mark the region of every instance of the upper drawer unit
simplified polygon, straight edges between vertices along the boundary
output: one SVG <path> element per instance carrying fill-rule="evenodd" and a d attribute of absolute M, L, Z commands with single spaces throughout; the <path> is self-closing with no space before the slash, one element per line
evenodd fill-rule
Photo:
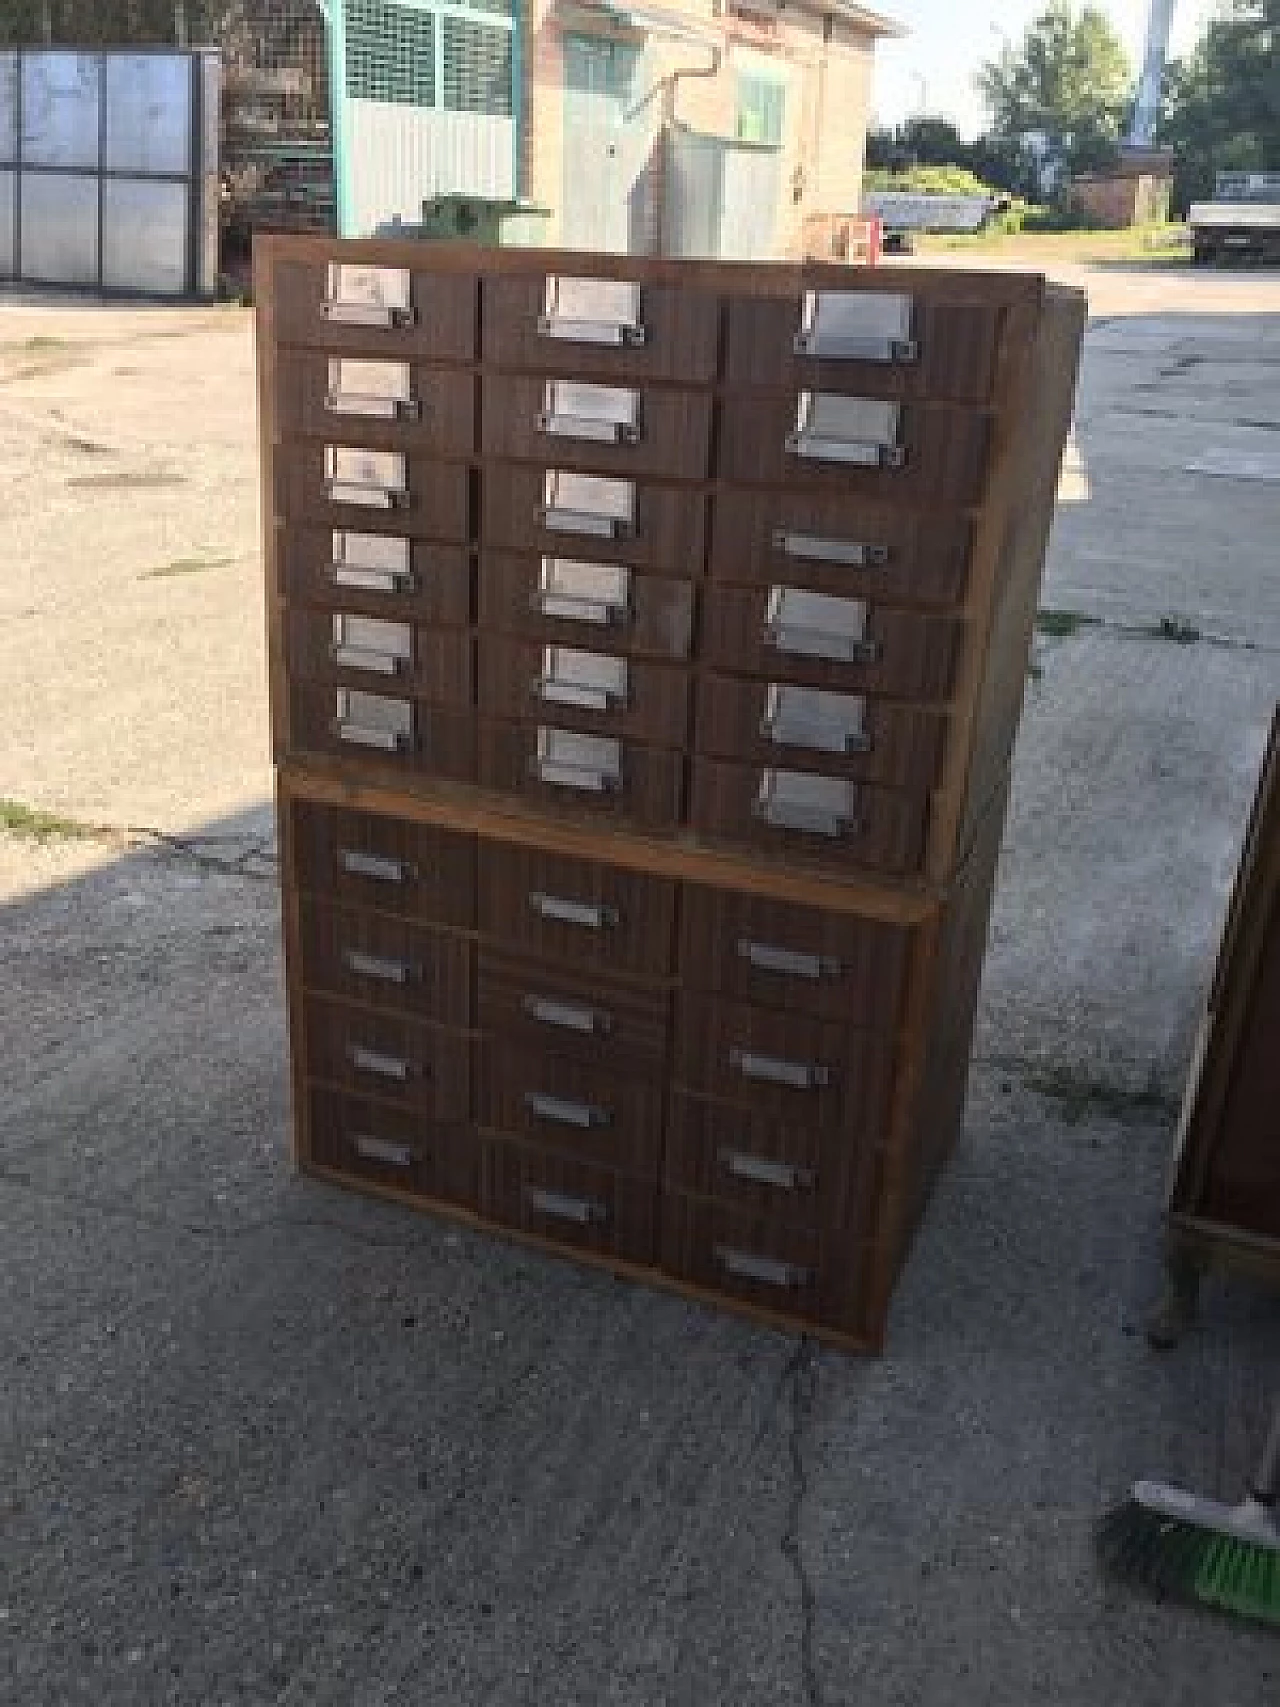
<path fill-rule="evenodd" d="M 422 453 L 363 447 L 344 440 L 325 442 L 307 441 L 290 443 L 276 451 L 276 501 L 279 512 L 288 520 L 357 531 L 380 521 L 403 536 L 466 543 L 471 536 L 469 471 L 465 465 L 441 463 Z"/>
<path fill-rule="evenodd" d="M 729 387 L 745 391 L 816 389 L 898 398 L 947 400 L 984 405 L 992 396 L 1005 317 L 1004 310 L 994 302 L 941 301 L 907 291 L 851 288 L 808 290 L 793 298 L 736 298 L 729 302 L 725 381 Z"/>
<path fill-rule="evenodd" d="M 491 365 L 614 381 L 629 378 L 697 385 L 715 380 L 718 356 L 719 301 L 715 294 L 688 287 L 559 273 L 520 277 L 490 277 L 483 280 L 483 360 Z"/>
<path fill-rule="evenodd" d="M 303 891 L 332 897 L 335 901 L 468 927 L 475 923 L 475 843 L 472 837 L 377 814 L 354 811 L 293 798 L 287 807 L 293 878 Z"/>
<path fill-rule="evenodd" d="M 711 394 L 604 384 L 596 381 L 487 376 L 483 386 L 483 449 L 487 455 L 630 475 L 647 474 L 663 478 L 700 480 L 708 476 L 710 461 L 712 406 Z"/>
<path fill-rule="evenodd" d="M 477 353 L 477 282 L 472 275 L 358 263 L 280 260 L 274 265 L 274 308 L 276 336 L 281 343 L 318 347 L 338 353 L 351 352 L 451 362 L 473 361 Z"/>
<path fill-rule="evenodd" d="M 618 563 L 692 577 L 702 575 L 707 500 L 693 489 L 628 478 L 588 474 L 558 466 L 545 468 L 516 464 L 485 467 L 482 532 L 485 545 Z"/>
<path fill-rule="evenodd" d="M 469 457 L 476 448 L 476 380 L 466 371 L 433 368 L 406 360 L 332 355 L 321 352 L 284 350 L 280 354 L 277 373 L 280 426 L 284 434 L 326 438 L 337 434 L 365 445 L 412 448 L 447 457 Z"/>
<path fill-rule="evenodd" d="M 982 499 L 990 423 L 981 412 L 938 404 L 900 404 L 871 397 L 805 389 L 794 394 L 754 398 L 749 407 L 723 409 L 717 476 L 733 482 L 804 486 L 932 507 L 975 505 Z"/>

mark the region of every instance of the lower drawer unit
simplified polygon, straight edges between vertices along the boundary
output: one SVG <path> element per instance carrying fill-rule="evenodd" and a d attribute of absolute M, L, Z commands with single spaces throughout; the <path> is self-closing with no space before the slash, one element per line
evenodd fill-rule
<path fill-rule="evenodd" d="M 658 1194 L 652 1182 L 604 1167 L 482 1133 L 480 1140 L 480 1210 L 489 1221 L 556 1245 L 650 1268 L 656 1263 Z"/>
<path fill-rule="evenodd" d="M 474 926 L 476 838 L 380 813 L 358 811 L 295 798 L 287 803 L 285 818 L 286 858 L 301 890 L 323 896 L 337 903 L 465 927 Z"/>
<path fill-rule="evenodd" d="M 664 1093 L 661 1077 L 628 1077 L 605 1065 L 529 1047 L 513 1046 L 503 1038 L 487 1037 L 477 1046 L 477 1115 L 481 1125 L 523 1139 L 547 1151 L 574 1156 L 657 1181 L 661 1149 Z"/>
<path fill-rule="evenodd" d="M 309 1078 L 352 1092 L 377 1097 L 420 1112 L 425 1118 L 459 1125 L 469 1120 L 471 1096 L 470 1035 L 424 1024 L 400 1015 L 310 996 L 305 1003 L 303 1053 Z"/>
<path fill-rule="evenodd" d="M 670 1000 L 666 990 L 603 978 L 548 962 L 513 958 L 481 946 L 478 963 L 477 1016 L 479 1027 L 502 1043 L 534 1051 L 549 1051 L 579 1056 L 608 1071 L 628 1075 L 656 1075 L 662 1072 L 666 1050 Z"/>
<path fill-rule="evenodd" d="M 694 586 L 691 581 L 633 570 L 628 565 L 594 560 L 589 548 L 576 555 L 571 551 L 528 556 L 489 550 L 480 554 L 477 577 L 480 628 L 545 643 L 550 642 L 636 656 L 686 660 L 691 653 L 694 616 Z"/>
<path fill-rule="evenodd" d="M 304 1164 L 335 1172 L 360 1185 L 392 1190 L 423 1199 L 474 1208 L 478 1200 L 480 1150 L 472 1131 L 466 1126 L 449 1126 L 384 1102 L 312 1085 L 307 1088 Z"/>
<path fill-rule="evenodd" d="M 547 718 L 524 722 L 481 721 L 478 725 L 478 779 L 482 785 L 558 813 L 617 821 L 651 829 L 675 829 L 681 822 L 684 793 L 684 761 L 681 751 L 644 745 L 634 740 L 578 730 L 557 720 L 549 707 Z"/>
<path fill-rule="evenodd" d="M 304 896 L 298 902 L 300 939 L 297 958 L 304 988 L 412 1014 L 440 1025 L 464 1027 L 471 1023 L 471 986 L 474 949 L 467 937 L 370 911 L 335 907 L 326 901 Z"/>
<path fill-rule="evenodd" d="M 367 774 L 377 772 L 384 783 L 423 774 L 467 783 L 475 778 L 475 725 L 471 712 L 458 708 L 442 708 L 416 698 L 395 682 L 375 689 L 353 684 L 298 679 L 290 683 L 288 745 L 293 753 L 341 757 Z"/>
<path fill-rule="evenodd" d="M 482 714 L 506 719 L 547 718 L 568 727 L 631 738 L 658 746 L 683 748 L 688 733 L 689 673 L 680 667 L 631 658 L 582 644 L 528 643 L 482 633 L 479 639 L 479 703 Z"/>
<path fill-rule="evenodd" d="M 277 594 L 289 602 L 355 611 L 372 616 L 464 629 L 471 621 L 471 560 L 466 547 L 408 538 L 403 532 L 384 531 L 396 527 L 391 517 L 378 532 L 372 526 L 323 528 L 291 524 L 276 530 Z"/>

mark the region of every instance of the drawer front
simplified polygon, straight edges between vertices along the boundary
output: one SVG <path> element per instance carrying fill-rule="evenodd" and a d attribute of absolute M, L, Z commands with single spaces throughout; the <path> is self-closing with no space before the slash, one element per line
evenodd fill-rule
<path fill-rule="evenodd" d="M 313 1086 L 308 1091 L 309 1129 L 309 1162 L 335 1171 L 356 1182 L 400 1190 L 414 1196 L 474 1208 L 479 1194 L 479 1149 L 471 1131 L 424 1119 L 421 1113 L 345 1093 Z"/>
<path fill-rule="evenodd" d="M 1005 309 L 991 302 L 938 301 L 923 294 L 852 288 L 841 292 L 802 293 L 790 298 L 735 298 L 728 303 L 725 379 L 730 388 L 748 391 L 818 389 L 889 398 L 945 400 L 982 405 L 991 398 L 1005 319 Z"/>
<path fill-rule="evenodd" d="M 288 806 L 291 863 L 295 883 L 303 891 L 342 903 L 470 928 L 475 924 L 475 838 L 398 819 L 295 799 Z"/>
<path fill-rule="evenodd" d="M 486 378 L 483 387 L 483 448 L 486 455 L 628 476 L 699 480 L 709 474 L 713 401 L 710 394 L 549 378 L 507 376 Z"/>
<path fill-rule="evenodd" d="M 693 1287 L 802 1321 L 812 1321 L 858 1336 L 866 1333 L 861 1293 L 868 1252 L 842 1235 L 817 1231 L 765 1215 L 667 1192 L 662 1201 L 662 1268 Z"/>
<path fill-rule="evenodd" d="M 664 1098 L 661 1080 L 624 1077 L 611 1066 L 537 1048 L 518 1047 L 498 1036 L 482 1042 L 477 1053 L 477 1118 L 484 1127 L 552 1152 L 574 1156 L 657 1181 L 661 1150 Z"/>
<path fill-rule="evenodd" d="M 476 380 L 469 372 L 430 367 L 408 360 L 344 356 L 317 351 L 281 351 L 277 360 L 277 422 L 284 435 L 328 439 L 336 436 L 360 444 L 465 458 L 476 451 Z"/>
<path fill-rule="evenodd" d="M 290 683 L 290 748 L 295 751 L 337 756 L 356 763 L 364 775 L 402 778 L 416 774 L 437 776 L 463 782 L 475 780 L 475 725 L 470 711 L 438 709 L 400 692 L 373 692 L 362 685 L 350 687 L 300 680 Z"/>
<path fill-rule="evenodd" d="M 428 1119 L 465 1124 L 471 1115 L 470 1038 L 465 1034 L 420 1023 L 407 1017 L 310 996 L 306 1002 L 303 1049 L 308 1078 L 366 1097 L 374 1097 L 421 1111 Z"/>
<path fill-rule="evenodd" d="M 784 582 L 756 587 L 707 586 L 703 652 L 707 661 L 727 670 L 799 682 L 838 692 L 879 695 L 941 703 L 950 697 L 967 628 L 959 618 L 886 608 L 851 595 L 823 595 Z"/>
<path fill-rule="evenodd" d="M 465 547 L 436 544 L 363 528 L 316 528 L 298 525 L 280 529 L 277 535 L 281 590 L 290 602 L 354 611 L 378 617 L 465 628 L 471 620 L 471 560 Z"/>
<path fill-rule="evenodd" d="M 486 1136 L 480 1143 L 480 1210 L 487 1220 L 568 1249 L 592 1252 L 651 1268 L 656 1261 L 657 1188 L 652 1181 L 635 1179 L 595 1164 Z"/>
<path fill-rule="evenodd" d="M 682 982 L 766 1007 L 808 1014 L 890 1035 L 898 1030 L 912 936 L 907 928 L 762 897 L 688 885 L 682 897 L 679 967 Z"/>
<path fill-rule="evenodd" d="M 634 480 L 576 474 L 560 465 L 546 469 L 515 463 L 486 468 L 483 490 L 482 538 L 486 546 L 609 562 L 686 577 L 702 576 L 707 500 L 697 490 Z"/>
<path fill-rule="evenodd" d="M 634 572 L 625 565 L 595 562 L 588 556 L 523 556 L 487 551 L 480 556 L 478 575 L 478 605 L 481 628 L 527 639 L 632 655 L 683 660 L 690 656 L 694 613 L 694 588 L 689 581 Z"/>
<path fill-rule="evenodd" d="M 684 286 L 590 279 L 580 274 L 540 274 L 523 277 L 490 277 L 483 280 L 483 360 L 499 366 L 606 381 L 653 380 L 698 385 L 715 379 L 718 355 L 719 302 L 715 294 Z"/>
<path fill-rule="evenodd" d="M 498 945 L 538 957 L 598 971 L 657 977 L 669 976 L 674 968 L 675 885 L 668 881 L 605 864 L 584 861 L 481 838 L 478 847 L 478 891 L 480 932 Z"/>
<path fill-rule="evenodd" d="M 309 989 L 407 1013 L 443 1026 L 465 1027 L 471 1024 L 472 946 L 466 938 L 379 914 L 335 907 L 311 897 L 303 897 L 300 904 L 302 982 Z"/>
<path fill-rule="evenodd" d="M 740 490 L 713 500 L 710 573 L 716 579 L 743 584 L 795 584 L 838 596 L 843 595 L 896 604 L 956 605 L 965 600 L 972 540 L 972 523 L 961 513 L 907 511 L 845 497 L 806 492 Z"/>
<path fill-rule="evenodd" d="M 478 960 L 477 1011 L 479 1027 L 505 1046 L 507 1041 L 525 1051 L 552 1051 L 584 1058 L 614 1073 L 641 1075 L 660 1073 L 666 1052 L 670 1000 L 662 989 L 638 988 L 542 961 L 518 960 L 481 947 Z"/>
<path fill-rule="evenodd" d="M 417 452 L 371 451 L 338 437 L 328 441 L 294 441 L 276 450 L 276 511 L 289 521 L 319 524 L 331 529 L 362 530 L 380 521 L 404 536 L 465 544 L 471 537 L 470 478 L 466 465 L 439 463 Z"/>
<path fill-rule="evenodd" d="M 834 694 L 780 681 L 740 679 L 706 673 L 698 679 L 695 726 L 698 750 L 715 756 L 759 764 L 811 769 L 900 788 L 928 791 L 938 780 L 949 719 L 943 712 L 860 695 Z"/>
<path fill-rule="evenodd" d="M 381 615 L 374 617 L 359 612 L 292 609 L 286 619 L 288 669 L 294 676 L 334 682 L 348 682 L 376 693 L 406 694 L 428 703 L 469 708 L 473 701 L 473 647 L 469 630 L 442 629 Z"/>
<path fill-rule="evenodd" d="M 803 392 L 797 396 L 753 399 L 748 407 L 723 409 L 717 475 L 725 480 L 804 487 L 870 497 L 887 502 L 943 506 L 972 505 L 982 500 L 990 433 L 988 417 L 978 412 L 941 405 L 903 405 L 881 461 L 874 437 L 859 440 L 851 434 L 870 430 L 847 425 L 839 416 L 840 394 Z M 814 399 L 811 416 L 804 416 L 803 399 Z"/>
<path fill-rule="evenodd" d="M 276 260 L 273 269 L 275 335 L 281 343 L 305 345 L 339 353 L 363 354 L 383 359 L 473 360 L 477 354 L 478 287 L 474 277 L 429 270 L 342 263 L 318 257 L 314 260 Z"/>
<path fill-rule="evenodd" d="M 558 815 L 619 821 L 653 829 L 672 829 L 682 821 L 684 761 L 679 751 L 645 746 L 622 738 L 583 733 L 551 719 L 541 722 L 505 723 L 489 720 L 478 723 L 477 777 L 482 786 L 518 796 Z"/>
<path fill-rule="evenodd" d="M 732 1100 L 774 1119 L 865 1139 L 877 1139 L 887 1117 L 894 1067 L 894 1046 L 885 1036 L 719 998 L 690 993 L 677 1001 L 674 1076 L 681 1087 Z"/>
<path fill-rule="evenodd" d="M 483 714 L 506 719 L 548 719 L 566 727 L 634 738 L 657 745 L 684 748 L 688 732 L 689 678 L 686 670 L 593 649 L 590 644 L 528 643 L 481 635 L 479 641 L 479 705 Z"/>
<path fill-rule="evenodd" d="M 924 859 L 929 812 L 928 797 L 853 782 L 813 772 L 754 766 L 700 758 L 693 760 L 691 820 L 696 829 L 710 837 L 740 843 L 784 859 L 801 858 L 843 872 L 865 867 L 898 876 L 919 873 Z"/>
<path fill-rule="evenodd" d="M 805 1125 L 785 1126 L 745 1109 L 674 1090 L 669 1098 L 664 1170 L 664 1189 L 710 1199 L 778 1220 L 812 1227 L 829 1226 L 853 1235 L 868 1225 L 872 1192 L 879 1162 L 879 1149 L 872 1143 L 852 1144 L 842 1132 L 821 1132 Z"/>

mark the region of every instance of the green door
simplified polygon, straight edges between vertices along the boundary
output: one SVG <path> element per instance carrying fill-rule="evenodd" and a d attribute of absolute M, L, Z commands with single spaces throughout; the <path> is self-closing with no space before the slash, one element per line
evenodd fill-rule
<path fill-rule="evenodd" d="M 629 119 L 639 60 L 638 50 L 626 44 L 571 34 L 565 38 L 565 70 L 562 238 L 564 247 L 626 253 L 632 246 L 632 232 L 642 192 L 641 177 L 647 162 L 646 127 Z"/>

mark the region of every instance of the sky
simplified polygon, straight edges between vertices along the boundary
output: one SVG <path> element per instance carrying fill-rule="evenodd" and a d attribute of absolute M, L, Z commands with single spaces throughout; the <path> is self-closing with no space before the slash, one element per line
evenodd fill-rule
<path fill-rule="evenodd" d="M 878 123 L 895 124 L 921 110 L 949 117 L 967 136 L 979 133 L 986 123 L 981 102 L 972 86 L 972 75 L 983 61 L 1000 54 L 1002 31 L 1017 43 L 1028 22 L 1044 8 L 1040 0 L 886 0 L 866 0 L 871 8 L 909 28 L 911 34 L 902 41 L 882 41 L 877 46 L 872 105 Z M 1129 53 L 1136 77 L 1143 54 L 1149 0 L 1092 0 L 1110 16 Z M 1213 0 L 1179 0 L 1174 12 L 1172 53 L 1183 53 L 1192 45 L 1206 17 L 1214 10 Z"/>

